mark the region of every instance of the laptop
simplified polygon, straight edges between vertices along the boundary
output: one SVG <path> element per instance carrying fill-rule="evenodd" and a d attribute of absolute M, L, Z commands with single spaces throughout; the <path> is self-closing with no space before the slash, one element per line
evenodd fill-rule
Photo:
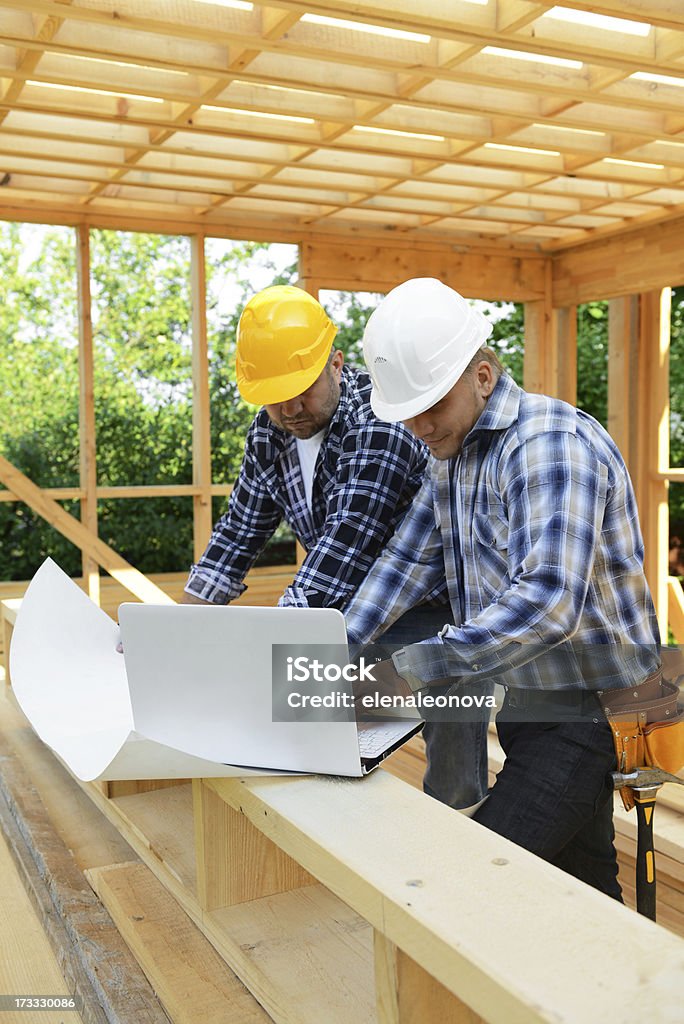
<path fill-rule="evenodd" d="M 335 652 L 332 660 L 340 665 L 348 663 L 344 616 L 337 610 L 235 606 L 123 604 L 119 607 L 119 621 L 132 707 L 137 729 L 153 740 L 204 759 L 246 768 L 359 777 L 371 771 L 422 727 L 422 720 L 401 718 L 385 721 L 356 723 L 353 708 L 311 714 L 303 697 L 332 692 L 342 705 L 353 686 L 342 676 L 320 689 L 314 679 L 299 684 L 300 671 L 283 675 L 283 666 L 300 668 L 312 652 Z"/>

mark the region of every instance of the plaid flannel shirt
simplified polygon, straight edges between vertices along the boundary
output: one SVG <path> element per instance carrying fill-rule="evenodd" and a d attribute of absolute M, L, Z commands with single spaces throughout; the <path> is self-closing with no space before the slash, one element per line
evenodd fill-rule
<path fill-rule="evenodd" d="M 214 603 L 230 602 L 245 590 L 243 578 L 282 519 L 289 523 L 308 555 L 278 603 L 282 605 L 342 607 L 363 580 L 383 546 L 401 520 L 421 483 L 427 462 L 427 449 L 400 424 L 387 424 L 376 419 L 369 406 L 370 380 L 365 373 L 343 368 L 340 401 L 325 434 L 315 467 L 311 510 L 307 505 L 295 438 L 274 425 L 263 408 L 253 422 L 248 433 L 242 466 L 225 514 L 217 523 L 205 552 L 192 570 L 185 590 Z"/>
<path fill-rule="evenodd" d="M 431 461 L 428 475 L 407 516 L 345 611 L 350 642 L 366 644 L 446 578 L 454 625 L 446 625 L 439 635 L 405 649 L 402 662 L 411 676 L 428 684 L 444 677 L 494 678 L 506 685 L 555 689 L 620 687 L 640 682 L 658 663 L 659 634 L 654 609 L 643 571 L 643 548 L 633 491 L 622 458 L 612 439 L 594 419 L 561 401 L 526 393 L 504 373 L 454 461 Z"/>

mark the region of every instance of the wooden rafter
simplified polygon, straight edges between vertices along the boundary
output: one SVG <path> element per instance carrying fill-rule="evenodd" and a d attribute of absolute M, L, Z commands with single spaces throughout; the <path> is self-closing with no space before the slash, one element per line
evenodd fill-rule
<path fill-rule="evenodd" d="M 18 209 L 120 212 L 154 220 L 178 210 L 181 220 L 200 219 L 206 231 L 230 223 L 280 223 L 301 231 L 393 230 L 409 237 L 552 249 L 659 220 L 684 209 L 684 9 L 666 0 L 567 2 L 564 9 L 614 20 L 588 26 L 552 16 L 553 3 L 536 0 L 454 0 L 447 13 L 439 0 L 376 0 L 372 3 L 273 0 L 237 8 L 195 0 L 92 0 L 0 0 L 0 209 L 10 216 Z"/>

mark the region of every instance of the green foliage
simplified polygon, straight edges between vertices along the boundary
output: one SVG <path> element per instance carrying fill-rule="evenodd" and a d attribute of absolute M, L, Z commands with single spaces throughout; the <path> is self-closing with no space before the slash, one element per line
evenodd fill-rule
<path fill-rule="evenodd" d="M 579 408 L 589 413 L 605 427 L 607 423 L 608 405 L 608 306 L 606 302 L 592 301 L 578 307 L 577 316 L 577 404 Z"/>

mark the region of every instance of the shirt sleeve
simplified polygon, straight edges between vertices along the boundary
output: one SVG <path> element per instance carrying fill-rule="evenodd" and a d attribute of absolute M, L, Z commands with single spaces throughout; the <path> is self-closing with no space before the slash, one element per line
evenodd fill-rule
<path fill-rule="evenodd" d="M 246 441 L 245 452 L 239 475 L 230 498 L 227 511 L 216 524 L 204 553 L 191 570 L 185 590 L 212 603 L 225 604 L 237 597 L 246 589 L 242 580 L 281 521 L 282 514 L 265 485 L 253 448 L 251 430 Z"/>
<path fill-rule="evenodd" d="M 342 607 L 363 581 L 412 495 L 410 480 L 420 478 L 425 456 L 423 450 L 403 426 L 372 420 L 349 431 L 344 437 L 320 539 L 311 549 L 280 601 L 280 605 Z"/>
<path fill-rule="evenodd" d="M 416 644 L 406 649 L 406 659 L 410 672 L 427 683 L 446 677 L 484 677 L 518 668 L 573 636 L 579 625 L 588 592 L 596 550 L 599 543 L 609 487 L 608 469 L 585 442 L 570 432 L 552 432 L 532 438 L 510 454 L 502 471 L 501 497 L 507 511 L 508 533 L 507 537 L 510 586 L 478 614 L 460 626 L 446 626 L 437 642 Z M 608 579 L 602 585 L 613 585 Z"/>
<path fill-rule="evenodd" d="M 344 610 L 350 644 L 363 645 L 370 642 L 383 632 L 406 611 L 443 589 L 445 574 L 442 541 L 435 523 L 431 476 L 427 474 L 416 496 L 407 515 L 349 604 Z"/>

